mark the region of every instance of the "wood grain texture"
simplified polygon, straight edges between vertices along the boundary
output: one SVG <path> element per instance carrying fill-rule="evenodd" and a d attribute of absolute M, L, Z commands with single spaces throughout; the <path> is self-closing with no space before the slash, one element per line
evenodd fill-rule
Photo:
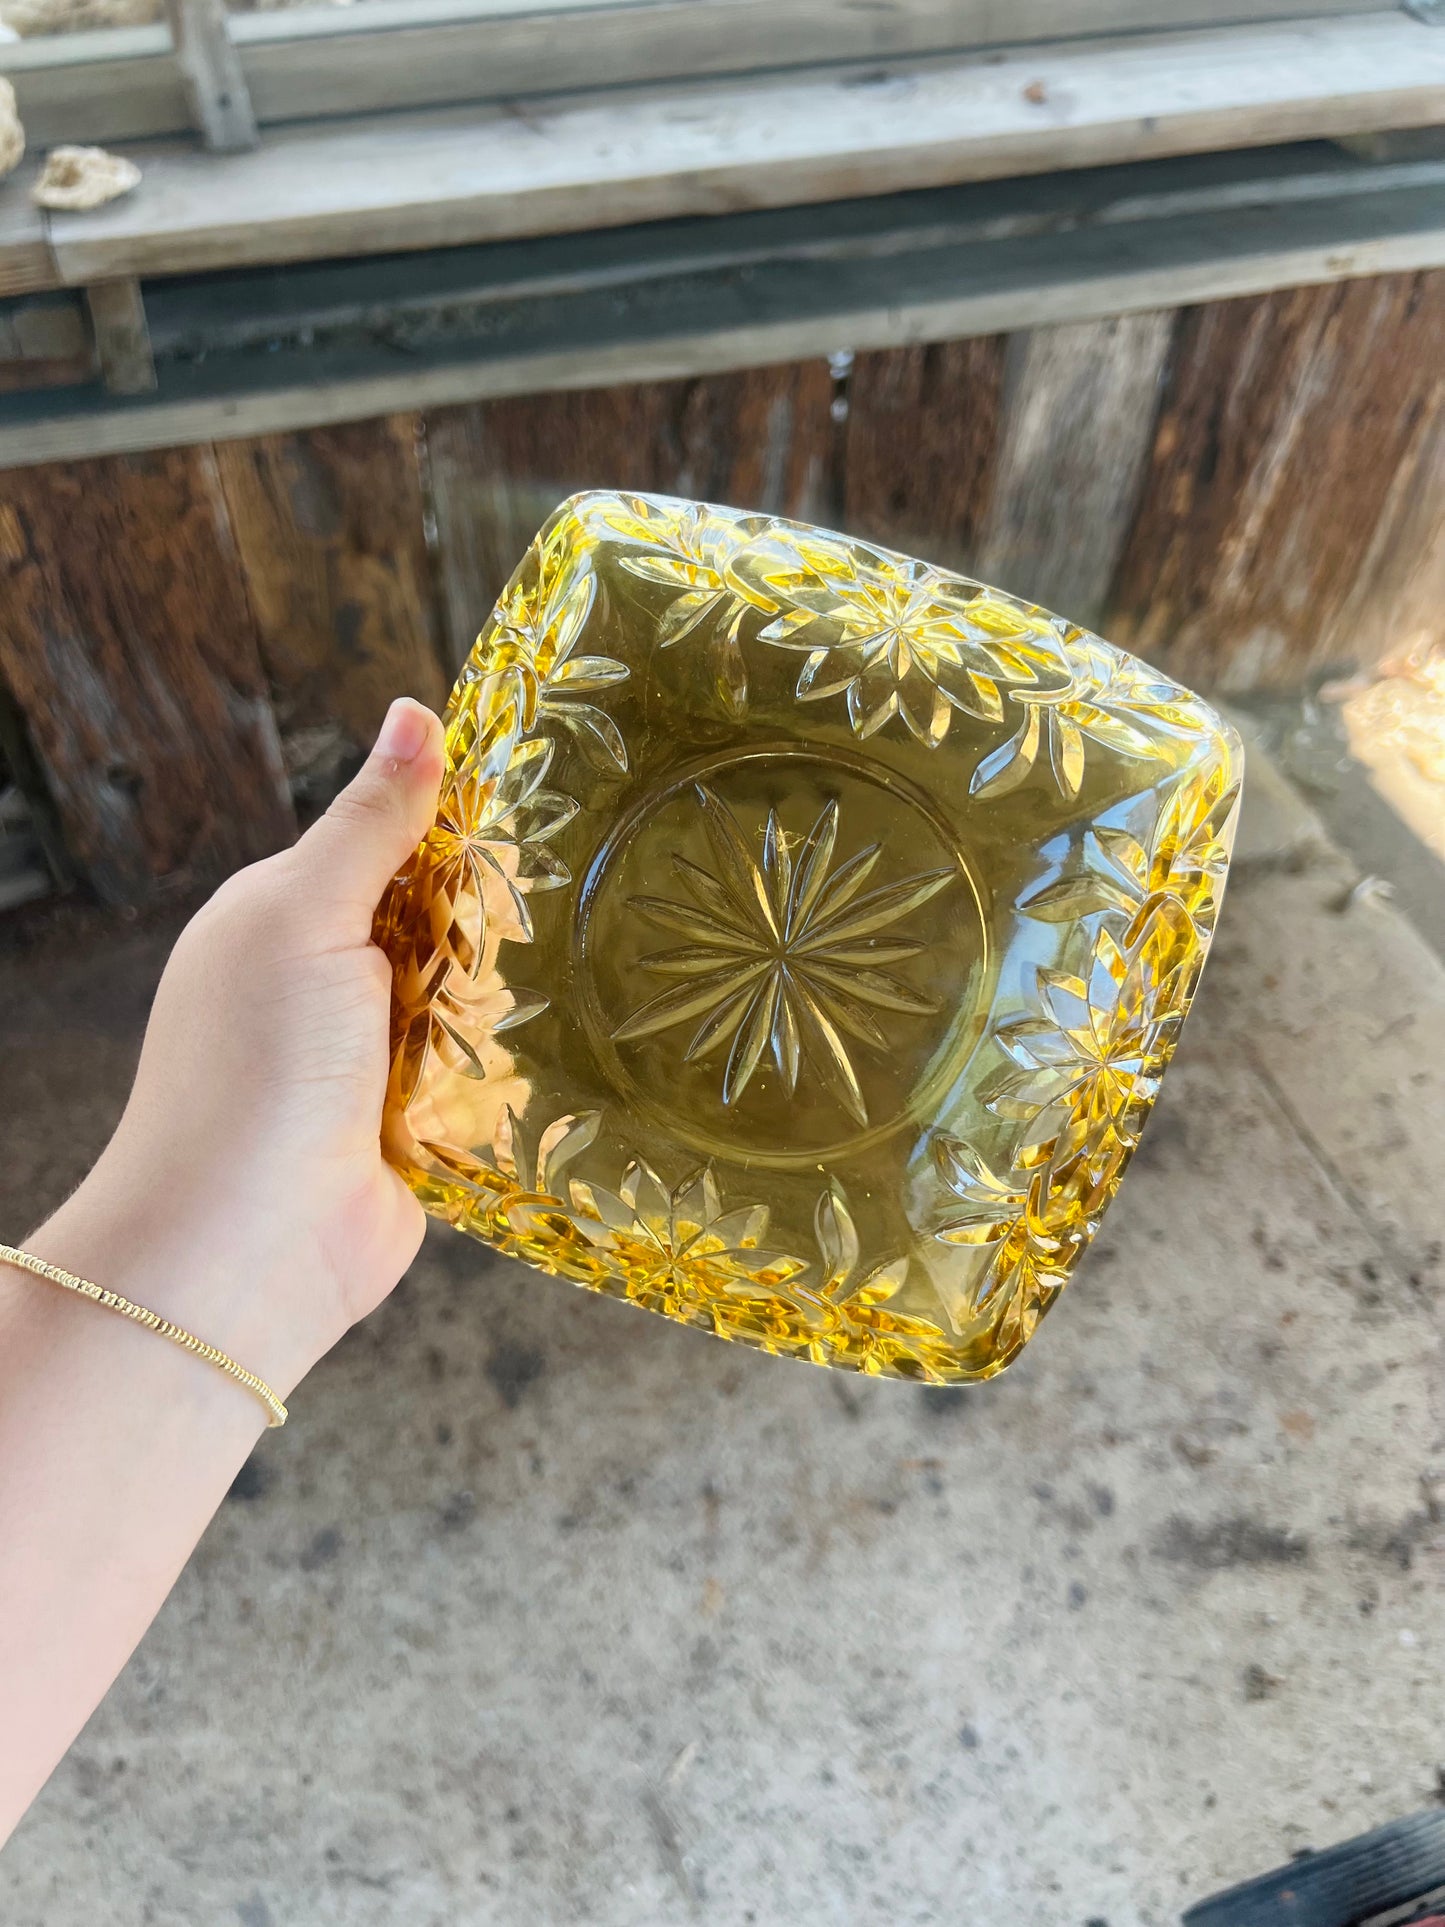
<path fill-rule="evenodd" d="M 295 830 L 274 717 L 212 453 L 206 448 L 46 468 L 5 477 L 0 493 L 0 671 L 22 713 L 78 868 L 107 901 L 142 902 L 161 885 L 209 881 L 288 842 Z"/>
<path fill-rule="evenodd" d="M 976 569 L 984 579 L 1089 626 L 1096 625 L 1134 514 L 1143 467 L 1150 447 L 1174 316 L 1159 312 L 1019 332 L 1009 339 L 998 470 Z"/>
<path fill-rule="evenodd" d="M 201 134 L 207 148 L 215 152 L 242 152 L 257 146 L 258 132 L 247 85 L 230 33 L 224 0 L 164 0 L 165 10 L 193 128 Z"/>
<path fill-rule="evenodd" d="M 826 363 L 818 361 L 704 378 L 528 397 L 434 412 L 426 422 L 443 590 L 447 646 L 454 664 L 463 661 L 479 627 L 539 526 L 561 499 L 581 488 L 611 487 L 677 494 L 811 520 L 828 519 L 833 429 L 830 417 L 832 382 Z"/>
<path fill-rule="evenodd" d="M 412 249 L 907 190 L 926 186 L 1427 124 L 1445 117 L 1445 43 L 1436 31 L 1400 12 L 1175 34 L 1069 41 L 993 54 L 805 69 L 494 103 L 279 126 L 250 154 L 210 155 L 173 140 L 135 145 L 145 191 L 50 226 L 51 247 L 67 285 L 126 274 L 174 274 L 252 263 Z"/>
<path fill-rule="evenodd" d="M 1402 472 L 1423 458 L 1425 424 L 1439 409 L 1445 357 L 1445 272 L 1438 269 L 1216 304 L 1184 313 L 1134 525 L 1120 565 L 1105 632 L 1194 682 L 1230 689 L 1296 685 L 1321 666 L 1368 656 L 1378 643 L 1348 632 L 1343 619 L 1359 593 L 1378 606 L 1396 592 L 1383 578 L 1410 567 L 1422 520 L 1437 530 L 1445 499 L 1416 505 Z"/>
<path fill-rule="evenodd" d="M 215 455 L 258 630 L 261 658 L 271 681 L 285 730 L 340 725 L 345 757 L 367 749 L 392 698 L 407 693 L 437 708 L 444 700 L 448 684 L 438 650 L 415 416 L 401 416 L 217 446 Z"/>
<path fill-rule="evenodd" d="M 1409 445 L 1394 474 L 1367 549 L 1349 591 L 1323 627 L 1320 646 L 1321 659 L 1372 666 L 1445 644 L 1445 363 L 1437 360 L 1434 383 L 1410 432 Z"/>
<path fill-rule="evenodd" d="M 114 394 L 132 395 L 156 390 L 157 376 L 147 325 L 143 296 L 138 282 L 132 277 L 117 281 L 96 283 L 85 290 L 85 300 L 90 319 L 96 357 L 105 386 Z"/>
<path fill-rule="evenodd" d="M 920 198 L 887 196 L 695 223 L 532 240 L 479 259 L 468 249 L 356 262 L 226 283 L 152 284 L 147 295 L 162 391 L 143 408 L 98 405 L 79 396 L 0 424 L 0 467 L 269 433 L 565 389 L 683 379 L 824 357 L 844 346 L 863 351 L 1095 320 L 1370 274 L 1418 271 L 1445 265 L 1445 209 L 1436 166 L 1363 169 L 1334 152 L 1288 149 L 1253 157 L 1196 157 L 1130 169 L 950 188 Z M 449 349 L 436 354 L 424 346 L 428 311 L 444 313 Z M 174 361 L 174 349 L 200 341 L 208 346 L 203 367 Z M 417 335 L 415 353 L 398 354 L 391 320 Z M 303 330 L 325 318 L 344 331 L 335 344 Z M 467 308 L 479 333 L 461 327 L 454 305 Z"/>
<path fill-rule="evenodd" d="M 829 60 L 872 60 L 1053 39 L 1062 27 L 1057 0 L 825 0 L 710 0 L 643 0 L 643 4 L 573 4 L 554 9 L 472 6 L 444 11 L 429 0 L 427 25 L 417 27 L 415 0 L 370 0 L 387 32 L 357 33 L 352 22 L 319 8 L 233 14 L 232 30 L 259 118 L 264 122 L 547 92 L 803 65 L 826 49 Z M 1240 0 L 1090 0 L 1087 16 L 1073 31 L 1130 33 L 1237 22 Z M 1274 18 L 1383 10 L 1386 0 L 1269 0 Z M 132 137 L 168 130 L 141 122 Z"/>
<path fill-rule="evenodd" d="M 858 354 L 848 380 L 842 499 L 844 526 L 855 533 L 952 568 L 968 571 L 976 565 L 996 479 L 1007 341 L 1000 335 L 971 340 Z"/>
<path fill-rule="evenodd" d="M 48 243 L 45 217 L 29 196 L 41 167 L 33 155 L 0 183 L 0 296 L 8 296 L 60 286 L 61 277 Z"/>
<path fill-rule="evenodd" d="M 503 98 L 803 64 L 826 48 L 831 60 L 873 60 L 1056 38 L 1062 28 L 1057 0 L 830 0 L 714 0 L 702 7 L 693 0 L 569 0 L 537 6 L 458 0 L 369 0 L 364 32 L 344 8 L 269 7 L 230 14 L 228 24 L 258 121 L 263 123 L 399 110 L 467 100 Z M 27 134 L 37 149 L 63 141 L 109 142 L 191 132 L 194 124 L 165 27 L 103 29 L 0 46 L 0 69 L 14 81 Z M 1086 18 L 1072 28 L 1100 35 L 1236 23 L 1241 0 L 1090 0 Z M 1274 19 L 1390 10 L 1392 0 L 1269 0 Z"/>
<path fill-rule="evenodd" d="M 31 743 L 25 721 L 4 679 L 0 673 L 0 875 L 5 870 L 3 847 L 7 837 L 17 835 L 13 799 L 18 796 L 23 814 L 19 828 L 21 871 L 34 881 L 38 869 L 47 885 L 69 890 L 76 880 L 59 815 Z M 11 808 L 7 809 L 7 786 L 10 791 Z M 27 898 L 40 892 L 27 888 Z M 6 893 L 0 884 L 0 899 Z"/>

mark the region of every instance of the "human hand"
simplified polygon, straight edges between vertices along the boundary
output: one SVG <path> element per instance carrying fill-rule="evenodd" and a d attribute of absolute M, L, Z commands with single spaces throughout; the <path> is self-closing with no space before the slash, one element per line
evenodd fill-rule
<path fill-rule="evenodd" d="M 379 1134 L 388 1063 L 389 966 L 370 938 L 373 913 L 387 883 L 422 838 L 434 815 L 442 767 L 441 725 L 421 704 L 394 703 L 366 766 L 296 846 L 234 875 L 191 921 L 176 944 L 157 993 L 133 1090 L 118 1129 L 90 1176 L 34 1242 L 40 1255 L 144 1302 L 258 1371 L 283 1396 L 346 1329 L 384 1299 L 416 1255 L 425 1223 L 421 1207 L 380 1155 Z"/>
<path fill-rule="evenodd" d="M 419 704 L 393 704 L 368 765 L 296 847 L 234 876 L 187 926 L 169 960 L 153 1008 L 134 1088 L 116 1133 L 87 1180 L 27 1244 L 36 1255 L 146 1306 L 228 1353 L 286 1396 L 319 1356 L 390 1291 L 416 1254 L 425 1221 L 419 1205 L 381 1156 L 379 1135 L 388 1068 L 390 968 L 369 937 L 377 900 L 433 820 L 443 761 L 439 721 Z M 6 1549 L 0 1623 L 0 1844 L 133 1649 L 263 1427 L 263 1406 L 246 1389 L 147 1332 L 11 1267 L 0 1265 L 0 1544 Z"/>

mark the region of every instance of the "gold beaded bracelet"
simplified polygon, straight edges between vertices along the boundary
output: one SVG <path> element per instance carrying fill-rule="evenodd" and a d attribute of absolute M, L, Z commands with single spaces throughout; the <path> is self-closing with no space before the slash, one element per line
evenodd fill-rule
<path fill-rule="evenodd" d="M 265 1381 L 236 1362 L 233 1358 L 173 1322 L 115 1292 L 111 1292 L 17 1248 L 0 1243 L 0 1260 L 83 1296 L 134 1321 L 208 1363 L 252 1392 L 266 1408 L 269 1426 L 276 1429 L 287 1421 L 287 1407 Z"/>

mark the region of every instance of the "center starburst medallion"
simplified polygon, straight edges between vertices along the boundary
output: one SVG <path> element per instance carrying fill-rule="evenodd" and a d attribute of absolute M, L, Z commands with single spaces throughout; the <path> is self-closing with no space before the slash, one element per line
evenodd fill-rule
<path fill-rule="evenodd" d="M 827 803 L 793 850 L 775 812 L 770 810 L 758 851 L 726 804 L 701 783 L 696 789 L 716 867 L 711 871 L 676 852 L 671 860 L 689 900 L 634 896 L 629 903 L 639 916 L 687 943 L 642 957 L 642 968 L 676 982 L 634 1012 L 613 1033 L 614 1042 L 635 1041 L 695 1021 L 683 1061 L 696 1063 L 729 1044 L 721 1092 L 725 1105 L 739 1100 L 769 1053 L 787 1093 L 795 1093 L 805 1062 L 860 1126 L 868 1123 L 866 1103 L 850 1050 L 858 1043 L 884 1053 L 891 1043 L 875 1012 L 907 1017 L 933 1014 L 938 1003 L 887 969 L 916 958 L 926 945 L 910 937 L 884 934 L 953 880 L 948 868 L 918 873 L 863 891 L 883 852 L 874 842 L 833 867 L 840 818 L 836 799 Z"/>

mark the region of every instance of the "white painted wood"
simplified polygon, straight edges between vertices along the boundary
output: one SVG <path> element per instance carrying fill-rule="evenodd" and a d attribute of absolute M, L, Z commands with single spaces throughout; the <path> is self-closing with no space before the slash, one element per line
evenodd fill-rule
<path fill-rule="evenodd" d="M 386 413 L 526 393 L 680 377 L 808 358 L 848 346 L 859 350 L 1096 320 L 1349 277 L 1445 266 L 1445 207 L 1422 219 L 1415 208 L 1395 227 L 1382 195 L 1370 211 L 1368 238 L 1341 239 L 1307 203 L 1308 233 L 1292 240 L 1287 229 L 1302 216 L 1287 212 L 1264 234 L 1230 211 L 1212 217 L 1165 259 L 1135 225 L 1105 223 L 1081 232 L 1070 266 L 1043 276 L 1023 265 L 1012 280 L 972 251 L 970 285 L 934 291 L 896 286 L 804 314 L 786 313 L 603 344 L 582 335 L 569 345 L 430 364 L 414 362 L 348 375 L 322 367 L 313 383 L 252 387 L 247 393 L 161 400 L 141 407 L 0 419 L 0 468 L 330 424 Z M 876 261 L 864 271 L 874 286 L 880 272 Z"/>
<path fill-rule="evenodd" d="M 1445 120 L 1445 36 L 1400 14 L 1017 51 L 1007 55 L 901 64 L 886 71 L 844 68 L 488 108 L 469 108 L 276 130 L 257 152 L 220 158 L 162 144 L 131 149 L 146 173 L 141 190 L 108 208 L 53 224 L 52 247 L 65 282 L 433 246 L 810 201 L 1379 127 Z"/>
<path fill-rule="evenodd" d="M 1237 23 L 1252 16 L 1249 0 L 1087 0 L 1062 15 L 1055 0 L 786 0 L 443 0 L 370 0 L 358 7 L 313 6 L 232 15 L 230 32 L 259 122 L 339 115 L 750 70 L 833 60 L 869 60 L 1055 39 L 1062 33 L 1114 33 Z M 189 131 L 193 120 L 166 29 L 150 26 L 44 38 L 0 46 L 0 68 L 16 85 L 22 117 L 35 143 L 137 139 Z M 1268 0 L 1272 18 L 1391 11 L 1392 0 Z"/>

